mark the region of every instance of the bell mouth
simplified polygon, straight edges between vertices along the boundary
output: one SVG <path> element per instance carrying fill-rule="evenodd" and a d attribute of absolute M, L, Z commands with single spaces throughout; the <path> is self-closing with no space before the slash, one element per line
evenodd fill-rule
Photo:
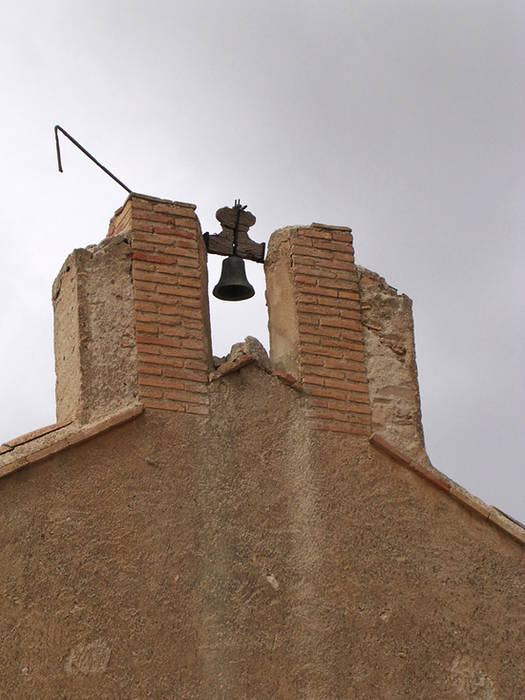
<path fill-rule="evenodd" d="M 228 301 L 239 301 L 248 299 L 254 296 L 255 292 L 252 286 L 248 284 L 248 286 L 241 286 L 233 284 L 231 285 L 221 285 L 217 284 L 214 288 L 212 293 L 217 299 Z"/>

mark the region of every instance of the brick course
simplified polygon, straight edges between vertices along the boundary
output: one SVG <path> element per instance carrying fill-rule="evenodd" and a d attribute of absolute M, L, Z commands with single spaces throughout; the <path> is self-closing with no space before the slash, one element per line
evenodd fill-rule
<path fill-rule="evenodd" d="M 207 387 L 211 358 L 207 288 L 206 255 L 201 236 L 200 226 L 192 205 L 169 201 L 132 193 L 110 222 L 108 236 L 123 232 L 129 233 L 132 252 L 132 273 L 134 292 L 136 340 L 138 355 L 139 396 L 145 407 L 207 415 L 208 405 Z"/>
<path fill-rule="evenodd" d="M 349 229 L 313 224 L 309 227 L 289 229 L 277 235 L 276 248 L 269 252 L 270 261 L 267 267 L 267 285 L 280 285 L 278 275 L 283 275 L 283 264 L 289 265 L 290 289 L 275 296 L 270 288 L 268 295 L 270 336 L 272 341 L 272 318 L 280 314 L 277 322 L 281 327 L 273 332 L 283 348 L 283 312 L 273 308 L 271 304 L 288 305 L 286 313 L 297 329 L 293 332 L 284 331 L 290 344 L 296 345 L 285 356 L 283 369 L 301 376 L 304 390 L 309 397 L 309 415 L 316 429 L 367 435 L 371 433 L 370 408 L 364 350 L 359 287 L 355 265 L 351 233 Z"/>

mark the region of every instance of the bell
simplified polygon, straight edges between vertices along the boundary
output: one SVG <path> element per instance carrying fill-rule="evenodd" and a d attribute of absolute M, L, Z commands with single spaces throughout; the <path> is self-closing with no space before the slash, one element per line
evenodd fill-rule
<path fill-rule="evenodd" d="M 243 259 L 235 255 L 232 255 L 224 259 L 222 266 L 222 273 L 219 281 L 213 290 L 213 295 L 219 299 L 229 301 L 235 301 L 244 300 L 252 297 L 255 293 L 254 289 L 248 281 L 246 277 L 245 267 Z"/>

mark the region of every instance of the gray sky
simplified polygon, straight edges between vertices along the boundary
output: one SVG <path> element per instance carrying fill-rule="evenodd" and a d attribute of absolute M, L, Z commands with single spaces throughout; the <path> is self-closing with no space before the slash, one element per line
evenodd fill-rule
<path fill-rule="evenodd" d="M 127 195 L 64 139 L 62 176 L 56 170 L 52 125 L 59 123 L 136 192 L 196 203 L 203 230 L 218 231 L 214 210 L 240 197 L 258 217 L 251 236 L 265 241 L 276 227 L 315 221 L 353 227 L 357 262 L 373 270 L 414 300 L 416 343 L 427 449 L 435 466 L 489 503 L 525 521 L 525 89 L 525 4 L 519 0 L 395 0 L 163 2 L 50 0 L 4 4 L 0 32 L 1 88 L 4 97 L 0 133 L 2 270 L 0 288 L 4 302 L 0 315 L 0 442 L 54 421 L 51 284 L 68 252 L 103 239 L 110 216 Z M 258 290 L 255 299 L 238 305 L 211 301 L 214 354 L 225 354 L 231 345 L 250 333 L 268 345 L 262 269 L 251 263 L 247 274 Z M 210 282 L 216 283 L 220 258 L 210 260 Z"/>

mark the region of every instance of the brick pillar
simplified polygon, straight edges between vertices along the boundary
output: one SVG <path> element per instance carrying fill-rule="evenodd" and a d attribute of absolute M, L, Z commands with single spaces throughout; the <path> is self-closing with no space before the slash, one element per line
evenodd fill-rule
<path fill-rule="evenodd" d="M 371 415 L 364 353 L 360 298 L 350 229 L 313 224 L 309 227 L 297 227 L 282 229 L 274 233 L 270 239 L 265 267 L 267 282 L 267 300 L 269 316 L 270 354 L 273 369 L 290 373 L 300 380 L 308 397 L 308 415 L 315 429 L 367 435 L 371 433 Z"/>
<path fill-rule="evenodd" d="M 108 236 L 126 232 L 131 242 L 131 271 L 134 294 L 134 305 L 138 370 L 139 397 L 146 407 L 206 415 L 208 411 L 207 383 L 211 360 L 211 349 L 207 281 L 206 253 L 194 205 L 159 199 L 132 193 L 111 220 Z"/>

